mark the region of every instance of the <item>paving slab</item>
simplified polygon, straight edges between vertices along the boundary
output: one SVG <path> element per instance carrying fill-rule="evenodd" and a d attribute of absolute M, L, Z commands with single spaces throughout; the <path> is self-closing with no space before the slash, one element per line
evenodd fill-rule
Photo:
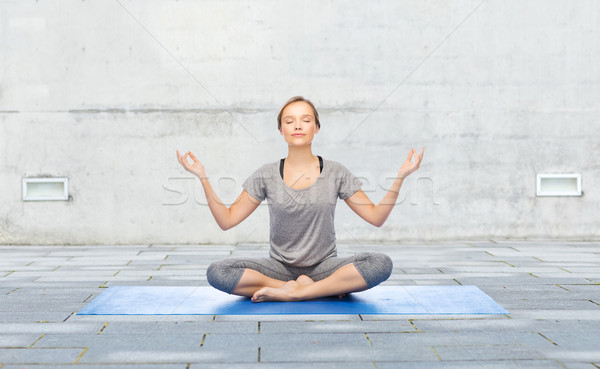
<path fill-rule="evenodd" d="M 565 366 L 557 361 L 547 360 L 513 360 L 466 360 L 450 361 L 428 362 L 409 362 L 395 363 L 377 362 L 376 364 L 378 369 L 395 369 L 399 368 L 416 369 L 500 369 L 565 369 Z M 593 367 L 588 368 L 593 369 Z"/>
<path fill-rule="evenodd" d="M 21 347 L 28 347 L 35 343 L 41 336 L 36 333 L 30 334 L 26 334 L 20 333 L 10 334 L 5 331 L 0 327 L 0 343 L 0 347 L 10 348 Z"/>
<path fill-rule="evenodd" d="M 37 337 L 41 334 L 59 333 L 66 334 L 90 334 L 98 332 L 102 328 L 103 324 L 99 322 L 76 322 L 70 321 L 67 325 L 66 322 L 61 321 L 52 323 L 48 322 L 38 322 L 34 323 L 28 322 L 18 323 L 20 322 L 0 323 L 0 331 L 3 334 L 29 334 Z"/>
<path fill-rule="evenodd" d="M 333 333 L 365 333 L 388 332 L 416 333 L 417 330 L 414 324 L 407 320 L 396 320 L 392 322 L 380 321 L 374 321 L 354 320 L 352 321 L 264 321 L 260 322 L 260 332 L 264 334 L 287 332 L 291 334 L 296 333 L 320 333 L 324 332 Z"/>
<path fill-rule="evenodd" d="M 110 364 L 91 364 L 89 365 L 77 363 L 76 365 L 72 364 L 61 365 L 45 364 L 28 364 L 26 368 L 36 369 L 66 369 L 70 368 L 83 369 L 126 369 L 130 368 L 141 369 L 186 369 L 190 368 L 190 364 L 186 363 L 174 364 L 130 364 L 126 363 Z M 2 369 L 24 369 L 23 365 L 8 365 L 1 368 Z"/>
<path fill-rule="evenodd" d="M 478 319 L 412 319 L 411 322 L 417 330 L 425 332 L 432 331 L 466 332 L 477 331 L 494 333 L 497 332 L 529 332 L 560 331 L 578 331 L 589 332 L 600 331 L 600 321 L 559 320 L 551 319 L 546 320 L 536 319 L 527 319 L 523 318 L 515 319 L 508 318 L 504 319 L 489 319 L 482 318 Z"/>
<path fill-rule="evenodd" d="M 490 360 L 524 360 L 532 358 L 537 359 L 542 359 L 545 357 L 539 351 L 526 345 L 514 344 L 500 344 L 494 345 L 487 344 L 483 345 L 459 345 L 437 346 L 432 346 L 442 361 L 473 360 L 483 362 Z"/>
<path fill-rule="evenodd" d="M 335 361 L 339 358 L 343 357 L 345 361 L 366 360 L 372 353 L 372 348 L 365 333 L 297 333 L 292 335 L 285 333 L 277 333 L 275 334 L 261 334 L 259 339 L 255 341 L 261 349 L 261 362 L 288 362 Z"/>
<path fill-rule="evenodd" d="M 260 332 L 261 328 L 260 322 L 248 321 L 224 321 L 226 322 L 208 320 L 204 321 L 161 321 L 151 322 L 145 321 L 141 322 L 119 321 L 112 321 L 108 320 L 102 330 L 102 335 L 114 335 L 136 333 L 148 333 L 156 331 L 166 335 L 197 334 L 216 334 L 229 333 L 252 334 Z"/>
<path fill-rule="evenodd" d="M 193 369 L 253 369 L 257 368 L 264 369 L 353 369 L 376 368 L 374 362 L 355 361 L 353 362 L 298 362 L 290 363 L 282 362 L 270 363 L 266 362 L 248 363 L 236 363 L 222 364 L 214 363 L 192 364 L 190 368 Z"/>
<path fill-rule="evenodd" d="M 85 353 L 86 349 L 85 347 L 76 347 L 32 348 L 27 347 L 19 348 L 9 348 L 0 348 L 0 360 L 5 364 L 22 364 L 26 365 L 31 364 L 75 364 L 81 355 Z"/>

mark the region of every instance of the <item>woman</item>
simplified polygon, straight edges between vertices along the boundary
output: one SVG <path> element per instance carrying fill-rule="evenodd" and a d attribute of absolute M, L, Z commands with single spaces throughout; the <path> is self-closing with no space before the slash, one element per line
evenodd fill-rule
<path fill-rule="evenodd" d="M 378 227 L 384 223 L 393 208 L 404 179 L 419 168 L 423 157 L 424 147 L 419 155 L 413 148 L 401 167 L 393 184 L 380 203 L 376 207 L 361 189 L 361 182 L 341 164 L 313 155 L 311 148 L 312 140 L 320 128 L 319 116 L 313 104 L 308 99 L 298 96 L 287 101 L 278 114 L 278 128 L 288 145 L 288 154 L 285 159 L 264 165 L 252 174 L 242 185 L 243 191 L 229 208 L 222 203 L 212 188 L 201 162 L 189 151 L 183 156 L 177 151 L 178 160 L 185 169 L 199 178 L 203 187 L 211 213 L 220 227 L 224 230 L 234 227 L 251 214 L 263 200 L 267 198 L 270 214 L 270 258 L 230 258 L 210 264 L 207 273 L 208 282 L 214 287 L 225 292 L 252 298 L 253 302 L 270 301 L 297 301 L 361 291 L 375 286 L 389 278 L 392 270 L 392 263 L 389 257 L 380 253 L 363 253 L 343 258 L 337 257 L 335 241 L 334 214 L 337 198 L 344 200 L 353 211 L 366 221 Z M 188 156 L 192 159 L 193 164 L 188 163 Z"/>

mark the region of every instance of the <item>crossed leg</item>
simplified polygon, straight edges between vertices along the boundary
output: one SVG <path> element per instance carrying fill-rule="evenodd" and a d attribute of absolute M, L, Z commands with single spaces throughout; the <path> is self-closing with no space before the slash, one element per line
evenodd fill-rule
<path fill-rule="evenodd" d="M 253 302 L 274 301 L 298 301 L 311 299 L 328 296 L 342 295 L 348 293 L 362 291 L 368 288 L 367 283 L 353 264 L 348 264 L 341 267 L 328 277 L 319 281 L 315 282 L 307 276 L 302 275 L 295 280 L 286 282 L 271 278 L 251 269 L 246 269 L 233 292 L 234 294 L 251 297 Z"/>
<path fill-rule="evenodd" d="M 284 286 L 287 282 L 269 277 L 253 269 L 245 268 L 243 274 L 232 293 L 236 295 L 244 296 L 248 297 L 252 297 L 257 290 L 264 287 L 276 288 L 280 288 Z"/>
<path fill-rule="evenodd" d="M 332 257 L 310 268 L 291 268 L 272 258 L 229 258 L 211 263 L 207 270 L 207 279 L 210 285 L 222 291 L 252 298 L 254 302 L 269 301 L 297 301 L 329 296 L 338 296 L 353 292 L 358 292 L 377 285 L 387 279 L 391 274 L 393 265 L 391 259 L 383 253 L 361 253 L 353 256 L 344 258 Z"/>

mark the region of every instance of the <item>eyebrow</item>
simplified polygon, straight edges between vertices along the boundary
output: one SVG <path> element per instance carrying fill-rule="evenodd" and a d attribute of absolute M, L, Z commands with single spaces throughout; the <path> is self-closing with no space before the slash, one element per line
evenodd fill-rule
<path fill-rule="evenodd" d="M 285 116 L 281 119 L 283 120 L 287 118 L 291 118 L 289 117 L 293 118 L 293 116 L 292 115 L 289 115 Z M 314 116 L 311 114 L 305 114 L 301 116 L 302 118 L 307 116 L 312 117 Z"/>

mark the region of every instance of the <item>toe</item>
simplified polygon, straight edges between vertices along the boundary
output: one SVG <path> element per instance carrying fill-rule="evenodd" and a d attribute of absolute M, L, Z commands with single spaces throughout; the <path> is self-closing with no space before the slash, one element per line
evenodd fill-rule
<path fill-rule="evenodd" d="M 254 293 L 251 299 L 252 302 L 261 302 L 262 300 L 262 289 Z"/>

